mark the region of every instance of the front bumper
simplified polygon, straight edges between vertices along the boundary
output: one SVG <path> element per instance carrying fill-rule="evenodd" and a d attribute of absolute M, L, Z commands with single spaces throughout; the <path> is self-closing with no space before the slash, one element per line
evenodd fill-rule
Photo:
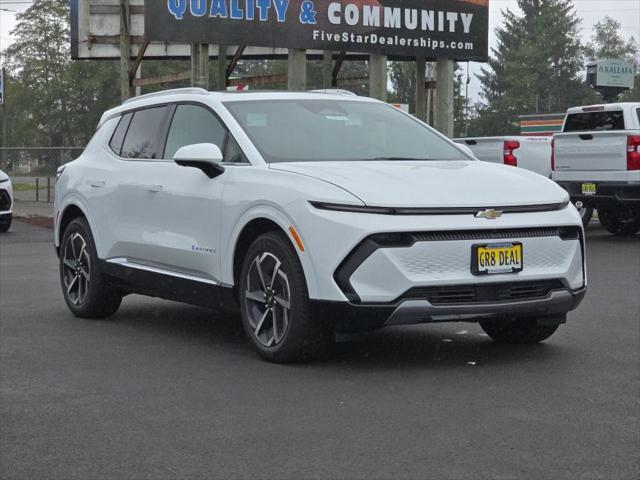
<path fill-rule="evenodd" d="M 435 305 L 425 299 L 407 299 L 391 305 L 357 304 L 342 302 L 314 301 L 314 312 L 321 318 L 333 318 L 335 328 L 339 331 L 349 331 L 370 330 L 395 325 L 409 325 L 427 323 L 454 322 L 477 322 L 488 319 L 511 317 L 530 317 L 542 322 L 550 318 L 559 322 L 563 321 L 567 313 L 577 308 L 585 297 L 586 289 L 574 291 L 567 289 L 558 289 L 547 293 L 544 297 L 517 301 L 487 302 L 480 303 Z"/>
<path fill-rule="evenodd" d="M 640 206 L 640 183 L 605 182 L 593 181 L 582 181 L 578 182 L 560 181 L 557 183 L 570 194 L 571 199 L 574 203 L 579 201 L 588 207 L 596 208 L 600 205 L 608 205 L 619 204 Z M 582 185 L 585 183 L 594 183 L 596 186 L 596 195 L 586 195 L 582 193 Z"/>

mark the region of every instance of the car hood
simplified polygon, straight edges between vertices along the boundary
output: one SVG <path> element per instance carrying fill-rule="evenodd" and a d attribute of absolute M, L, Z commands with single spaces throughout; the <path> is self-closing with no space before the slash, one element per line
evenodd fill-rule
<path fill-rule="evenodd" d="M 561 203 L 568 200 L 568 194 L 553 182 L 538 174 L 517 168 L 477 161 L 351 161 L 347 162 L 299 162 L 271 164 L 270 169 L 305 175 L 336 185 L 361 199 L 365 205 L 391 207 L 497 207 Z"/>
<path fill-rule="evenodd" d="M 9 178 L 7 174 L 1 170 L 0 171 L 0 181 L 3 181 Z"/>

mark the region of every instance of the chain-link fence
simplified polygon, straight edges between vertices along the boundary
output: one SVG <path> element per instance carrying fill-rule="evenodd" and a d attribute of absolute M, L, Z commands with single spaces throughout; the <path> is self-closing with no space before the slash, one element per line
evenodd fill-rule
<path fill-rule="evenodd" d="M 0 149 L 0 168 L 10 176 L 13 184 L 15 200 L 22 201 L 52 202 L 54 197 L 53 192 L 56 180 L 56 172 L 58 167 L 78 157 L 83 152 L 83 147 L 9 147 Z"/>

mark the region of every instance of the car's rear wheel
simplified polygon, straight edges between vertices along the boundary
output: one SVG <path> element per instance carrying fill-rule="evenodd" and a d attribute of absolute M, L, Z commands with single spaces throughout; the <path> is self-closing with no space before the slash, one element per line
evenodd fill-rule
<path fill-rule="evenodd" d="M 606 230 L 615 235 L 622 236 L 630 236 L 640 231 L 640 208 L 618 205 L 606 207 L 598 207 L 598 213 L 599 221 Z"/>
<path fill-rule="evenodd" d="M 98 260 L 94 241 L 88 224 L 84 218 L 77 218 L 69 223 L 63 235 L 60 251 L 60 277 L 64 298 L 71 312 L 75 315 L 82 318 L 106 318 L 112 316 L 118 309 L 122 300 L 122 294 L 108 283 L 98 268 Z"/>
<path fill-rule="evenodd" d="M 554 334 L 561 323 L 545 322 L 541 322 L 535 318 L 514 318 L 512 319 L 502 319 L 483 322 L 480 323 L 481 328 L 495 341 L 499 343 L 516 344 L 532 344 L 541 342 L 547 339 Z"/>
<path fill-rule="evenodd" d="M 333 333 L 328 322 L 324 322 L 313 315 L 305 279 L 301 264 L 291 242 L 282 232 L 272 232 L 260 236 L 250 247 L 243 261 L 241 272 L 239 290 L 239 301 L 244 329 L 256 350 L 265 360 L 282 363 L 313 359 L 324 353 L 333 339 Z"/>

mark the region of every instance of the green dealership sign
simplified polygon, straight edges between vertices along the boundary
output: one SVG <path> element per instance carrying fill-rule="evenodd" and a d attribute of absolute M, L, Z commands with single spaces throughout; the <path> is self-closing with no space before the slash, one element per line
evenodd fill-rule
<path fill-rule="evenodd" d="M 634 87 L 635 68 L 633 62 L 619 59 L 603 59 L 596 62 L 596 87 L 609 87 L 630 89 Z"/>

